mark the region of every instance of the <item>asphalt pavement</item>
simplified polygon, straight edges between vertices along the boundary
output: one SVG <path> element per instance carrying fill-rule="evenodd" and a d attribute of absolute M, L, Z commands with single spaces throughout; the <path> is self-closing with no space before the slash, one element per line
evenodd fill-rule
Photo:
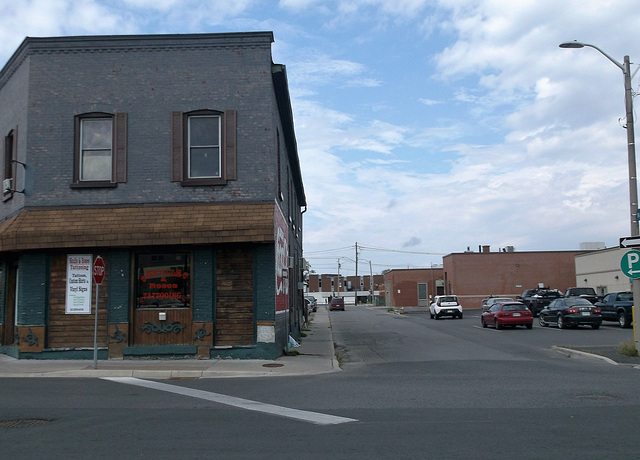
<path fill-rule="evenodd" d="M 17 359 L 0 354 L 0 378 L 39 377 L 95 378 L 110 377 L 132 377 L 148 379 L 182 379 L 287 376 L 313 375 L 341 371 L 335 353 L 329 313 L 326 305 L 320 305 L 315 313 L 311 313 L 309 325 L 303 331 L 305 335 L 298 340 L 299 347 L 290 348 L 288 354 L 272 360 L 213 359 L 209 360 L 179 359 L 166 360 L 154 359 L 110 360 L 98 360 L 96 369 L 92 360 L 57 360 Z M 608 347 L 583 347 L 579 350 L 562 347 L 553 347 L 559 352 L 569 355 L 576 354 L 606 361 L 613 365 L 631 365 L 640 366 L 640 358 L 625 356 L 614 346 Z M 399 314 L 425 313 L 423 307 L 408 307 L 395 312 Z"/>
<path fill-rule="evenodd" d="M 287 376 L 312 375 L 340 371 L 335 354 L 329 314 L 326 306 L 320 305 L 315 313 L 311 313 L 309 323 L 303 332 L 305 336 L 298 339 L 299 347 L 291 347 L 288 354 L 274 360 L 213 359 L 209 360 L 179 359 L 168 360 L 148 359 L 120 360 L 98 360 L 96 369 L 93 360 L 55 360 L 17 359 L 0 353 L 0 378 L 49 377 L 85 378 L 120 377 L 131 377 L 147 379 L 182 379 Z"/>

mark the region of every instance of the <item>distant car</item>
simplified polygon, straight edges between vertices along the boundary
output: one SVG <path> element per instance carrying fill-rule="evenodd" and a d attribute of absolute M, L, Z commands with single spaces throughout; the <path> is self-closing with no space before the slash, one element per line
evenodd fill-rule
<path fill-rule="evenodd" d="M 566 289 L 564 296 L 565 298 L 573 297 L 579 297 L 584 298 L 594 304 L 601 299 L 597 294 L 594 288 L 588 287 L 574 287 Z"/>
<path fill-rule="evenodd" d="M 633 318 L 633 308 L 634 304 L 633 297 L 633 292 L 629 291 L 623 291 L 621 292 L 613 292 L 606 294 L 602 300 L 595 303 L 595 306 L 601 309 L 601 313 L 604 321 L 616 321 L 623 328 L 628 328 L 632 326 Z"/>
<path fill-rule="evenodd" d="M 506 326 L 524 326 L 528 329 L 532 329 L 533 320 L 533 316 L 530 310 L 521 302 L 516 302 L 512 300 L 493 304 L 488 311 L 482 313 L 481 320 L 481 325 L 485 328 L 489 325 L 493 326 L 497 329 L 501 329 Z"/>
<path fill-rule="evenodd" d="M 535 317 L 554 300 L 563 297 L 563 294 L 559 291 L 555 289 L 545 288 L 538 288 L 534 289 L 525 290 L 522 295 L 518 296 L 516 300 L 525 304 Z"/>
<path fill-rule="evenodd" d="M 430 305 L 429 310 L 431 319 L 439 319 L 443 316 L 447 316 L 456 317 L 462 319 L 463 315 L 462 306 L 459 304 L 457 296 L 453 295 L 447 295 L 445 296 L 436 296 Z"/>
<path fill-rule="evenodd" d="M 598 329 L 602 322 L 601 310 L 586 299 L 578 297 L 571 297 L 557 299 L 539 313 L 539 320 L 540 326 L 556 325 L 558 328 L 563 329 L 569 327 L 576 327 L 580 325 L 589 325 L 594 329 Z"/>
<path fill-rule="evenodd" d="M 308 301 L 309 305 L 309 311 L 312 312 L 316 312 L 317 310 L 317 302 L 314 296 L 305 296 L 305 300 Z"/>
<path fill-rule="evenodd" d="M 332 298 L 330 303 L 329 308 L 330 311 L 335 310 L 340 310 L 344 311 L 345 309 L 344 298 L 340 297 L 335 297 L 333 298 Z"/>
<path fill-rule="evenodd" d="M 483 312 L 488 311 L 492 306 L 493 305 L 497 303 L 509 302 L 513 302 L 514 300 L 513 298 L 503 297 L 492 297 L 483 302 L 482 309 Z"/>

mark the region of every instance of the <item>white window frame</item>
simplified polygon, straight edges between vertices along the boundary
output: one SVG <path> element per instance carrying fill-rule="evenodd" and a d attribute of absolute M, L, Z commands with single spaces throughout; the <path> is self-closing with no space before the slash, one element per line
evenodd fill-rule
<path fill-rule="evenodd" d="M 201 114 L 197 115 L 191 115 L 187 117 L 187 147 L 188 151 L 187 158 L 187 171 L 188 179 L 205 179 L 216 178 L 214 179 L 222 178 L 222 146 L 221 142 L 222 138 L 222 118 L 220 115 L 212 114 Z M 213 148 L 217 149 L 218 171 L 218 175 L 206 176 L 196 176 L 191 174 L 192 148 Z M 218 144 L 213 145 L 192 145 L 191 140 L 191 121 L 197 118 L 206 118 L 217 119 L 218 137 Z"/>

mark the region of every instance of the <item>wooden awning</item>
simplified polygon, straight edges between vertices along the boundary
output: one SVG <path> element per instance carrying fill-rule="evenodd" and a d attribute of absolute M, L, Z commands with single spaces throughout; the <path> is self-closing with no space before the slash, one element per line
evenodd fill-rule
<path fill-rule="evenodd" d="M 94 207 L 27 208 L 0 224 L 0 252 L 60 248 L 153 246 L 160 245 L 193 245 L 250 242 L 274 242 L 274 203 L 253 203 L 249 204 L 180 204 L 160 206 Z"/>

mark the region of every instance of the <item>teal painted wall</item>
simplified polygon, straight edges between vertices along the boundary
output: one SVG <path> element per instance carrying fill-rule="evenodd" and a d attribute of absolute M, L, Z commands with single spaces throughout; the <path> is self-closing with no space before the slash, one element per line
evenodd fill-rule
<path fill-rule="evenodd" d="M 49 258 L 44 254 L 23 254 L 20 258 L 19 262 L 18 283 L 18 300 L 17 325 L 45 325 L 46 321 L 48 306 Z"/>
<path fill-rule="evenodd" d="M 193 251 L 192 283 L 193 283 L 193 301 L 192 308 L 194 322 L 213 322 L 216 299 L 215 294 L 216 290 L 215 267 L 216 264 L 214 251 L 210 248 L 203 249 L 197 249 Z"/>
<path fill-rule="evenodd" d="M 131 294 L 131 258 L 129 250 L 114 250 L 109 252 L 107 265 L 108 275 L 108 324 L 128 323 L 130 319 L 130 303 L 129 299 Z"/>
<path fill-rule="evenodd" d="M 255 316 L 257 321 L 274 321 L 275 317 L 275 252 L 273 243 L 268 245 L 257 245 L 254 249 L 253 257 L 254 261 L 254 304 Z"/>

